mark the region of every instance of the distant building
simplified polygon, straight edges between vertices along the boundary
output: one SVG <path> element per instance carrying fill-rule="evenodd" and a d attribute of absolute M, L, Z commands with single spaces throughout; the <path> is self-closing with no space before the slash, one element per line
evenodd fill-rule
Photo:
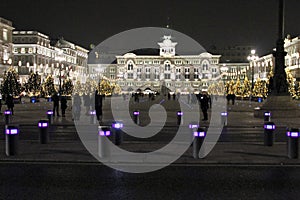
<path fill-rule="evenodd" d="M 256 49 L 255 48 L 254 46 L 244 46 L 240 45 L 238 46 L 229 46 L 221 48 L 217 48 L 216 46 L 212 46 L 209 50 L 212 54 L 216 54 L 221 55 L 220 62 L 225 63 L 244 63 L 248 62 L 247 57 L 251 52 L 252 49 Z"/>
<path fill-rule="evenodd" d="M 219 60 L 221 55 L 213 55 L 206 52 L 199 55 L 176 55 L 176 47 L 177 43 L 172 41 L 170 36 L 164 36 L 164 40 L 158 43 L 159 49 L 159 55 L 139 55 L 132 53 L 127 53 L 124 55 L 116 56 L 116 63 L 108 66 L 102 69 L 101 65 L 97 65 L 95 62 L 89 70 L 103 74 L 109 79 L 119 84 L 124 92 L 129 92 L 139 89 L 143 90 L 147 88 L 158 91 L 160 91 L 163 85 L 174 92 L 186 93 L 204 89 L 207 89 L 212 81 L 220 79 Z"/>
<path fill-rule="evenodd" d="M 51 42 L 48 36 L 39 32 L 35 31 L 13 31 L 13 50 L 14 56 L 13 65 L 17 70 L 20 76 L 21 83 L 27 82 L 26 81 L 30 72 L 30 71 L 37 72 L 41 77 L 42 82 L 48 75 L 53 75 L 54 81 L 55 84 L 59 84 L 59 78 L 61 74 L 61 81 L 65 80 L 67 77 L 72 79 L 74 83 L 77 79 L 80 79 L 81 75 L 85 73 L 87 67 L 85 59 L 87 59 L 88 50 L 78 46 L 63 39 L 56 40 L 54 45 L 51 45 Z"/>
<path fill-rule="evenodd" d="M 12 63 L 13 58 L 12 47 L 12 32 L 14 28 L 12 26 L 12 22 L 3 18 L 0 18 L 0 74 L 2 75 L 5 70 L 9 68 L 9 67 Z"/>

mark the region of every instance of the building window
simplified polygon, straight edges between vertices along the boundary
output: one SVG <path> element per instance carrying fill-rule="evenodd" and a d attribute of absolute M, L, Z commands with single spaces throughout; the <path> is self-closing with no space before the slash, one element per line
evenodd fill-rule
<path fill-rule="evenodd" d="M 194 74 L 194 79 L 198 79 L 199 77 L 199 75 L 198 74 Z"/>
<path fill-rule="evenodd" d="M 180 68 L 176 68 L 176 73 L 181 73 L 181 69 Z"/>
<path fill-rule="evenodd" d="M 166 79 L 170 79 L 170 74 L 164 74 L 164 78 Z"/>
<path fill-rule="evenodd" d="M 128 79 L 133 79 L 133 73 L 128 73 Z"/>
<path fill-rule="evenodd" d="M 8 34 L 6 29 L 3 29 L 3 40 L 6 41 L 8 40 Z"/>
<path fill-rule="evenodd" d="M 140 73 L 141 73 L 142 69 L 141 68 L 137 68 L 137 72 Z"/>
<path fill-rule="evenodd" d="M 137 79 L 141 79 L 141 74 L 137 74 Z"/>
<path fill-rule="evenodd" d="M 110 74 L 110 79 L 115 79 L 115 75 L 114 74 Z"/>
<path fill-rule="evenodd" d="M 170 64 L 165 64 L 165 71 L 170 71 Z"/>
<path fill-rule="evenodd" d="M 185 73 L 189 73 L 190 72 L 190 68 L 185 68 Z"/>
<path fill-rule="evenodd" d="M 150 68 L 148 66 L 146 69 L 146 73 L 150 73 Z"/>
<path fill-rule="evenodd" d="M 198 73 L 198 68 L 194 68 L 194 73 Z"/>
<path fill-rule="evenodd" d="M 129 63 L 131 64 L 128 64 L 128 70 L 130 70 L 128 71 L 133 70 L 133 64 Z"/>
<path fill-rule="evenodd" d="M 160 75 L 159 74 L 155 74 L 155 79 L 158 80 L 160 79 Z"/>
<path fill-rule="evenodd" d="M 208 69 L 208 64 L 207 63 L 203 63 L 202 67 L 203 71 L 209 70 Z"/>
<path fill-rule="evenodd" d="M 190 75 L 189 74 L 185 74 L 185 79 L 190 79 Z"/>
<path fill-rule="evenodd" d="M 180 80 L 181 79 L 181 75 L 179 74 L 176 75 L 176 80 Z"/>
<path fill-rule="evenodd" d="M 25 48 L 21 48 L 21 53 L 25 53 Z"/>
<path fill-rule="evenodd" d="M 150 79 L 150 74 L 146 74 L 145 77 L 146 79 Z"/>
<path fill-rule="evenodd" d="M 110 73 L 115 73 L 115 68 L 110 68 Z"/>
<path fill-rule="evenodd" d="M 215 73 L 217 72 L 217 69 L 216 68 L 212 68 L 212 72 Z"/>
<path fill-rule="evenodd" d="M 14 48 L 13 51 L 13 53 L 18 53 L 18 49 L 16 48 Z"/>

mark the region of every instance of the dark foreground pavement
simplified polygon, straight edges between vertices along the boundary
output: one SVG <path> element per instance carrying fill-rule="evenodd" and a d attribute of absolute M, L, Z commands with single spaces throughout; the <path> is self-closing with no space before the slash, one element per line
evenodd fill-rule
<path fill-rule="evenodd" d="M 30 199 L 34 200 L 53 199 L 140 199 L 250 199 L 299 199 L 300 191 L 300 171 L 298 166 L 229 166 L 228 165 L 206 166 L 173 165 L 158 171 L 144 174 L 130 174 L 117 171 L 98 164 L 46 163 L 0 163 L 0 199 Z"/>

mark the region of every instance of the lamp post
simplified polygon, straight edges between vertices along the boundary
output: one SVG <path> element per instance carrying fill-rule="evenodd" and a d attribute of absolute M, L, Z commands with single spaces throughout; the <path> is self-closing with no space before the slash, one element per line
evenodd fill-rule
<path fill-rule="evenodd" d="M 62 54 L 64 53 L 61 51 L 58 52 L 58 57 L 57 58 L 59 62 L 59 93 L 61 93 L 61 78 L 62 64 L 61 63 L 63 59 Z"/>
<path fill-rule="evenodd" d="M 247 58 L 251 66 L 251 93 L 253 92 L 254 84 L 254 63 L 258 58 L 258 57 L 255 50 L 251 50 L 251 53 Z M 251 64 L 252 61 L 252 66 Z"/>

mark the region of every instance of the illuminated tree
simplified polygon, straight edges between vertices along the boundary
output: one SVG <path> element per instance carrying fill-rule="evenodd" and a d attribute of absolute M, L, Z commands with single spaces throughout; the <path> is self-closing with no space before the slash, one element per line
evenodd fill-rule
<path fill-rule="evenodd" d="M 77 93 L 81 96 L 84 92 L 83 89 L 85 88 L 83 88 L 81 83 L 78 79 L 75 83 L 73 90 L 74 95 L 76 93 Z"/>
<path fill-rule="evenodd" d="M 98 85 L 98 90 L 100 94 L 111 95 L 112 91 L 112 88 L 109 81 L 104 79 L 102 79 Z"/>
<path fill-rule="evenodd" d="M 234 93 L 236 96 L 241 96 L 242 94 L 242 87 L 239 77 L 233 87 Z"/>
<path fill-rule="evenodd" d="M 253 90 L 253 94 L 251 94 L 255 97 L 266 97 L 267 95 L 267 88 L 266 83 L 265 81 L 261 81 L 260 78 L 258 78 L 255 83 Z"/>
<path fill-rule="evenodd" d="M 54 80 L 52 76 L 53 75 L 48 75 L 45 81 L 42 86 L 42 90 L 43 96 L 49 97 L 53 95 L 53 93 L 55 93 L 56 92 L 54 84 Z"/>
<path fill-rule="evenodd" d="M 227 82 L 225 87 L 226 91 L 227 96 L 229 94 L 234 94 L 234 81 L 232 80 Z"/>
<path fill-rule="evenodd" d="M 241 96 L 244 97 L 249 97 L 251 92 L 251 86 L 250 82 L 246 76 L 243 82 L 243 84 Z"/>
<path fill-rule="evenodd" d="M 35 73 L 32 71 L 31 70 L 29 78 L 26 84 L 25 83 L 25 88 L 26 90 L 29 94 L 29 96 L 38 96 L 40 94 L 41 86 L 41 81 L 39 76 L 37 72 Z"/>
<path fill-rule="evenodd" d="M 65 80 L 64 81 L 62 87 L 62 94 L 65 95 L 71 95 L 73 91 L 73 84 L 71 79 L 67 79 Z"/>
<path fill-rule="evenodd" d="M 3 82 L 1 86 L 1 93 L 6 96 L 10 95 L 10 94 L 15 97 L 17 97 L 20 95 L 21 89 L 21 85 L 18 81 L 18 74 L 15 69 L 11 67 L 12 68 L 9 68 L 7 72 L 5 70 L 4 74 L 4 78 Z"/>

